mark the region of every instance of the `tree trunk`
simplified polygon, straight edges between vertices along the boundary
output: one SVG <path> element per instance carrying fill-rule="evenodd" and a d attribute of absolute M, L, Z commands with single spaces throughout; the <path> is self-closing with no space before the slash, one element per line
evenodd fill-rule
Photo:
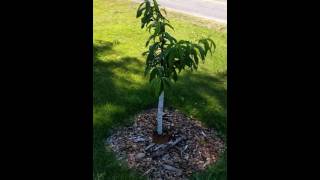
<path fill-rule="evenodd" d="M 159 97 L 158 107 L 157 118 L 157 131 L 158 135 L 162 135 L 163 132 L 162 127 L 163 110 L 164 96 L 164 91 L 162 91 Z"/>

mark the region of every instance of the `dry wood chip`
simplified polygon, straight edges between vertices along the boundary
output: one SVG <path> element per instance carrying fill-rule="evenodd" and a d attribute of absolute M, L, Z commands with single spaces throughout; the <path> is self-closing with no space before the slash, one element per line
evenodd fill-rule
<path fill-rule="evenodd" d="M 135 121 L 131 127 L 126 127 L 115 130 L 113 134 L 107 138 L 105 142 L 109 149 L 113 150 L 119 160 L 127 163 L 129 168 L 134 168 L 149 179 L 178 180 L 186 179 L 194 172 L 205 169 L 211 164 L 215 163 L 219 154 L 224 152 L 224 143 L 217 135 L 216 131 L 205 127 L 198 121 L 193 118 L 189 118 L 177 110 L 165 111 L 163 122 L 163 128 L 168 129 L 172 132 L 172 138 L 167 143 L 161 144 L 152 143 L 153 131 L 156 127 L 156 119 L 157 109 L 150 109 L 137 115 Z"/>

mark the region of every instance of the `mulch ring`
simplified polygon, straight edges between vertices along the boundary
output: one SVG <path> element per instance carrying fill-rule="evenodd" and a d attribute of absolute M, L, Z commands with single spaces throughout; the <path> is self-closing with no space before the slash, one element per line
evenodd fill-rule
<path fill-rule="evenodd" d="M 157 109 L 152 109 L 143 112 L 137 115 L 134 125 L 130 127 L 119 128 L 114 134 L 107 138 L 106 145 L 114 151 L 118 159 L 125 161 L 129 168 L 133 168 L 149 179 L 187 179 L 192 173 L 203 170 L 211 164 L 217 161 L 218 156 L 225 150 L 224 142 L 218 137 L 216 131 L 205 127 L 198 121 L 187 117 L 183 114 L 177 111 L 165 110 L 163 118 L 163 128 L 166 129 L 170 136 L 169 141 L 161 144 L 154 143 L 154 131 L 156 127 L 156 119 Z"/>

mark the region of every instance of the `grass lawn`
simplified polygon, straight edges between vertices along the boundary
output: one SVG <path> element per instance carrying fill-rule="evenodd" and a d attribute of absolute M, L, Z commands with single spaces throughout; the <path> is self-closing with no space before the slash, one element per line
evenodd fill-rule
<path fill-rule="evenodd" d="M 136 10 L 138 5 L 127 0 L 94 0 L 94 74 L 94 146 L 94 179 L 144 179 L 133 171 L 120 164 L 115 158 L 113 152 L 107 152 L 104 147 L 104 140 L 111 132 L 111 128 L 122 126 L 129 125 L 133 120 L 135 114 L 150 107 L 157 107 L 157 98 L 152 96 L 147 77 L 143 76 L 145 58 L 140 54 L 146 50 L 144 44 L 149 35 L 146 31 L 140 29 L 140 20 L 135 18 Z M 205 64 L 200 64 L 198 71 L 191 73 L 188 70 L 180 74 L 178 82 L 173 85 L 172 91 L 166 94 L 165 107 L 171 106 L 181 111 L 202 121 L 209 127 L 215 128 L 226 141 L 227 87 L 226 83 L 227 81 L 226 32 L 224 28 L 211 22 L 168 11 L 168 17 L 175 29 L 174 36 L 178 39 L 182 39 L 195 41 L 200 38 L 209 36 L 214 40 L 217 46 L 216 53 L 212 56 L 209 55 Z M 226 155 L 225 153 L 218 163 L 212 166 L 205 171 L 194 175 L 193 179 L 226 179 Z"/>

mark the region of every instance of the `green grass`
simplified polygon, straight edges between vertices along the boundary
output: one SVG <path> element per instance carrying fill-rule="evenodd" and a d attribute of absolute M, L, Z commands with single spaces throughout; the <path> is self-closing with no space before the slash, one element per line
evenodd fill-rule
<path fill-rule="evenodd" d="M 135 172 L 127 168 L 124 163 L 117 161 L 113 153 L 105 149 L 104 144 L 105 138 L 112 133 L 112 128 L 128 125 L 133 122 L 134 115 L 145 109 L 157 106 L 157 98 L 153 97 L 148 82 L 148 78 L 143 76 L 144 68 L 144 57 L 140 54 L 145 51 L 145 42 L 148 37 L 148 33 L 144 30 L 140 30 L 140 21 L 135 18 L 136 9 L 138 5 L 126 0 L 94 0 L 94 83 L 94 158 L 94 179 L 144 179 Z M 165 105 L 167 107 L 171 106 L 181 111 L 202 121 L 209 127 L 216 128 L 222 138 L 226 139 L 227 88 L 226 83 L 227 76 L 226 72 L 227 68 L 226 53 L 226 33 L 225 28 L 210 22 L 168 11 L 168 17 L 175 29 L 174 36 L 178 39 L 182 39 L 195 41 L 202 37 L 211 37 L 217 43 L 217 49 L 214 55 L 207 58 L 205 64 L 201 64 L 199 70 L 195 72 L 191 72 L 187 71 L 180 74 L 178 82 L 173 85 L 172 91 L 166 94 Z M 224 154 L 220 161 L 203 172 L 197 173 L 191 178 L 198 179 L 226 179 L 226 154 Z"/>

